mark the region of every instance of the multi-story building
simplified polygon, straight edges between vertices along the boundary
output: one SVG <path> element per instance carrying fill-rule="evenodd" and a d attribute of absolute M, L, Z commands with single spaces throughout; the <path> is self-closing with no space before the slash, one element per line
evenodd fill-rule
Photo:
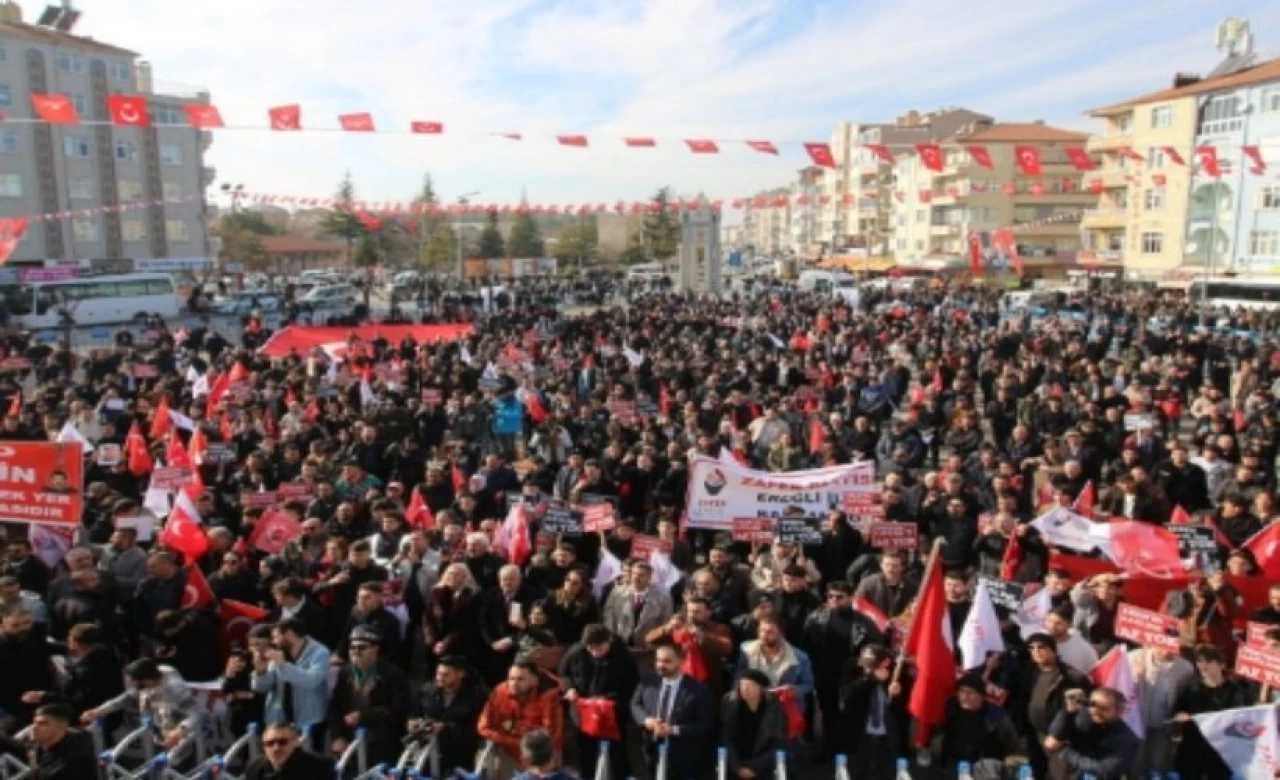
<path fill-rule="evenodd" d="M 824 234 L 820 232 L 822 208 L 820 199 L 823 187 L 824 169 L 816 166 L 809 166 L 799 170 L 795 181 L 790 185 L 791 209 L 790 229 L 787 241 L 788 248 L 798 257 L 814 258 L 821 254 L 825 245 L 823 239 Z"/>
<path fill-rule="evenodd" d="M 1066 264 L 1073 261 L 1080 247 L 1079 218 L 1096 198 L 1081 188 L 1081 173 L 1070 164 L 1062 147 L 1083 146 L 1088 136 L 1035 123 L 1001 123 L 976 128 L 967 127 L 943 142 L 943 170 L 929 170 L 917 155 L 901 155 L 895 162 L 893 253 L 899 263 L 916 263 L 935 259 L 965 257 L 970 233 L 977 235 L 985 247 L 990 247 L 990 233 L 999 228 L 1013 227 L 1020 253 L 1030 265 Z M 1040 152 L 1041 176 L 1024 175 L 1014 154 L 1017 146 L 1035 146 Z M 982 167 L 966 149 L 967 145 L 986 147 L 992 167 Z"/>
<path fill-rule="evenodd" d="M 852 227 L 856 222 L 851 195 L 851 180 L 857 174 L 853 162 L 857 154 L 858 124 L 846 121 L 838 123 L 829 141 L 836 167 L 826 171 L 823 177 L 819 201 L 817 239 L 827 253 L 838 253 L 850 245 Z"/>
<path fill-rule="evenodd" d="M 744 204 L 744 227 L 748 244 L 753 247 L 757 255 L 766 256 L 778 255 L 791 249 L 791 232 L 792 206 L 791 191 L 788 186 L 759 192 Z"/>
<path fill-rule="evenodd" d="M 0 126 L 0 217 L 73 213 L 73 217 L 32 221 L 10 262 L 99 259 L 208 258 L 209 250 L 204 194 L 215 173 L 204 166 L 203 155 L 212 142 L 212 133 L 190 128 L 182 105 L 209 101 L 208 92 L 155 88 L 149 66 L 135 52 L 49 27 L 24 23 L 21 6 L 7 1 L 0 5 L 0 110 L 11 120 Z M 144 95 L 148 100 L 151 126 L 145 128 L 112 126 L 106 98 L 116 93 Z M 80 117 L 80 124 L 57 125 L 33 121 L 32 94 L 67 94 Z"/>
<path fill-rule="evenodd" d="M 861 125 L 857 139 L 859 146 L 853 160 L 855 174 L 851 179 L 850 191 L 852 236 L 848 245 L 857 252 L 873 256 L 886 256 L 894 253 L 894 226 L 898 204 L 893 200 L 898 187 L 896 166 L 875 153 L 873 145 L 887 146 L 896 159 L 913 155 L 914 144 L 937 142 L 962 130 L 989 126 L 993 120 L 987 116 L 961 108 L 943 108 L 925 115 L 913 110 L 899 117 L 891 124 Z"/>

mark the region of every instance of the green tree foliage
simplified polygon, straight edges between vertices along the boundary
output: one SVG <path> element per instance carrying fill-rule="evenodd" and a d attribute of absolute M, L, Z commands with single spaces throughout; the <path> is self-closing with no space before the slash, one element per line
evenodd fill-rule
<path fill-rule="evenodd" d="M 532 215 L 523 209 L 516 217 L 507 244 L 508 256 L 518 258 L 543 257 L 545 250 L 544 243 L 539 226 Z"/>
<path fill-rule="evenodd" d="M 644 242 L 650 256 L 660 261 L 664 261 L 676 255 L 679 248 L 681 228 L 678 219 L 667 208 L 672 196 L 669 188 L 663 187 L 652 197 L 653 209 L 645 218 L 643 228 Z"/>
<path fill-rule="evenodd" d="M 257 211 L 237 209 L 223 215 L 220 221 L 220 229 L 226 231 L 244 230 L 259 236 L 267 236 L 280 234 L 278 230 L 266 221 L 262 213 Z"/>
<path fill-rule="evenodd" d="M 559 260 L 584 265 L 596 259 L 598 254 L 598 223 L 594 216 L 583 216 L 564 228 L 557 238 L 555 246 L 555 255 Z"/>
<path fill-rule="evenodd" d="M 347 255 L 349 261 L 352 257 L 352 249 L 355 242 L 368 233 L 367 229 L 357 218 L 354 213 L 355 190 L 348 171 L 339 186 L 332 209 L 321 221 L 321 230 L 323 234 L 344 240 L 347 245 Z"/>
<path fill-rule="evenodd" d="M 499 227 L 498 214 L 495 210 L 488 213 L 486 225 L 482 230 L 478 239 L 477 252 L 478 256 L 487 259 L 494 259 L 503 257 L 505 253 L 505 243 Z"/>
<path fill-rule="evenodd" d="M 425 238 L 422 253 L 424 263 L 433 271 L 442 272 L 449 270 L 456 261 L 456 236 L 453 228 L 448 222 L 440 222 Z"/>

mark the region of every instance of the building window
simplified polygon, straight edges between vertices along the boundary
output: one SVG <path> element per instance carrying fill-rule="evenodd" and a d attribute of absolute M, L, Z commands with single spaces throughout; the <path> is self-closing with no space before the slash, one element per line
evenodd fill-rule
<path fill-rule="evenodd" d="M 77 94 L 70 95 L 72 103 L 78 115 L 83 119 L 89 117 L 88 103 L 83 95 Z"/>
<path fill-rule="evenodd" d="M 64 152 L 66 157 L 73 158 L 88 158 L 91 153 L 91 147 L 89 142 L 85 137 L 73 135 L 66 135 L 64 138 Z"/>
<path fill-rule="evenodd" d="M 117 160 L 126 161 L 137 161 L 138 150 L 136 145 L 130 142 L 124 141 L 117 141 L 115 144 L 115 156 Z"/>
<path fill-rule="evenodd" d="M 915 221 L 918 225 L 924 223 L 927 219 L 928 212 L 925 210 L 916 210 L 916 216 Z"/>
<path fill-rule="evenodd" d="M 1280 185 L 1275 186 L 1264 186 L 1259 189 L 1259 208 L 1267 210 L 1280 210 Z"/>
<path fill-rule="evenodd" d="M 907 245 L 906 239 L 896 239 L 895 245 L 898 250 L 905 250 Z"/>
<path fill-rule="evenodd" d="M 21 174 L 7 173 L 5 174 L 0 174 L 0 197 L 15 198 L 22 197 L 23 192 Z"/>
<path fill-rule="evenodd" d="M 187 223 L 181 220 L 167 220 L 165 224 L 166 240 L 174 242 L 184 242 L 189 240 Z"/>
<path fill-rule="evenodd" d="M 1163 209 L 1165 201 L 1164 190 L 1159 188 L 1154 188 L 1145 190 L 1144 197 L 1144 211 L 1154 211 Z"/>
<path fill-rule="evenodd" d="M 95 220 L 86 218 L 76 218 L 72 220 L 72 231 L 74 240 L 81 242 L 92 242 L 98 240 L 98 225 Z"/>
<path fill-rule="evenodd" d="M 132 72 L 131 66 L 127 63 L 119 62 L 108 63 L 108 74 L 109 78 L 116 81 L 127 82 L 131 80 Z"/>
<path fill-rule="evenodd" d="M 78 55 L 68 52 L 61 52 L 56 55 L 56 62 L 57 68 L 61 71 L 69 73 L 83 73 L 84 69 L 84 63 L 82 58 Z"/>
<path fill-rule="evenodd" d="M 162 144 L 159 148 L 159 156 L 163 165 L 180 166 L 183 162 L 182 150 L 180 146 L 169 144 Z"/>
<path fill-rule="evenodd" d="M 183 188 L 181 183 L 167 181 L 163 183 L 163 197 L 167 200 L 176 200 L 183 197 Z"/>
<path fill-rule="evenodd" d="M 87 178 L 74 178 L 69 182 L 70 198 L 77 200 L 91 200 L 95 198 L 94 185 L 94 180 Z"/>
<path fill-rule="evenodd" d="M 118 184 L 118 193 L 121 201 L 140 201 L 143 197 L 143 190 L 141 182 L 134 180 L 121 179 Z"/>
<path fill-rule="evenodd" d="M 1132 115 L 1126 115 L 1116 119 L 1114 123 L 1114 129 L 1117 134 L 1127 134 L 1131 131 L 1132 121 Z"/>
<path fill-rule="evenodd" d="M 1240 114 L 1240 98 L 1235 95 L 1221 95 L 1211 98 L 1202 110 L 1199 133 L 1204 135 L 1231 132 L 1239 129 L 1242 125 L 1243 121 Z"/>
<path fill-rule="evenodd" d="M 1148 150 L 1147 163 L 1147 167 L 1152 168 L 1162 168 L 1166 166 L 1167 156 L 1164 147 L 1152 147 Z"/>
<path fill-rule="evenodd" d="M 124 240 L 133 242 L 146 240 L 147 236 L 146 224 L 143 220 L 135 219 L 127 219 L 122 222 L 122 231 Z"/>
<path fill-rule="evenodd" d="M 19 149 L 17 132 L 10 130 L 0 131 L 0 154 L 16 154 Z"/>
<path fill-rule="evenodd" d="M 1266 112 L 1273 112 L 1280 111 L 1280 87 L 1271 87 L 1263 90 L 1261 94 L 1261 111 Z M 0 60 L 4 59 L 0 56 Z"/>
<path fill-rule="evenodd" d="M 1145 232 L 1141 234 L 1141 250 L 1143 254 L 1161 254 L 1163 250 L 1163 234 L 1158 232 Z"/>
<path fill-rule="evenodd" d="M 10 107 L 12 104 L 12 90 L 9 84 L 0 84 L 0 107 Z"/>
<path fill-rule="evenodd" d="M 1280 256 L 1280 232 L 1274 231 L 1253 231 L 1250 235 L 1250 255 L 1254 257 L 1271 257 Z"/>
<path fill-rule="evenodd" d="M 1151 109 L 1151 126 L 1153 129 L 1166 128 L 1172 125 L 1172 107 L 1168 106 L 1160 106 Z"/>
<path fill-rule="evenodd" d="M 178 125 L 187 123 L 185 113 L 172 107 L 157 106 L 152 108 L 151 114 L 153 123 L 157 125 Z"/>

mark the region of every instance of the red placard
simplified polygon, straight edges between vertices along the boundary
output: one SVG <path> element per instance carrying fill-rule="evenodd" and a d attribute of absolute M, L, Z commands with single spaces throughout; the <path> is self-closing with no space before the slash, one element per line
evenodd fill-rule
<path fill-rule="evenodd" d="M 636 420 L 636 402 L 632 400 L 615 400 L 610 402 L 609 407 L 611 416 L 621 422 L 626 423 Z"/>
<path fill-rule="evenodd" d="M 1261 647 L 1246 644 L 1238 648 L 1235 667 L 1235 674 L 1273 688 L 1280 687 L 1280 651 L 1271 650 Z"/>
<path fill-rule="evenodd" d="M 75 527 L 80 522 L 83 500 L 83 449 L 79 443 L 27 442 L 12 441 L 0 444 L 0 520 Z"/>
<path fill-rule="evenodd" d="M 278 485 L 277 494 L 280 501 L 295 499 L 309 500 L 314 498 L 315 492 L 314 488 L 311 484 L 304 482 L 285 482 Z"/>
<path fill-rule="evenodd" d="M 1266 642 L 1265 636 L 1266 632 L 1277 627 L 1272 625 L 1250 621 L 1246 625 L 1246 644 L 1256 646 L 1265 646 Z"/>
<path fill-rule="evenodd" d="M 1180 626 L 1177 618 L 1122 602 L 1118 609 L 1114 630 L 1116 637 L 1147 647 L 1175 652 L 1180 651 Z"/>
<path fill-rule="evenodd" d="M 437 388 L 423 388 L 421 392 L 421 400 L 424 405 L 431 406 L 439 406 L 442 402 L 442 391 Z"/>
<path fill-rule="evenodd" d="M 158 467 L 153 470 L 151 477 L 151 487 L 164 490 L 175 491 L 181 488 L 191 480 L 191 470 L 179 467 Z"/>
<path fill-rule="evenodd" d="M 26 370 L 31 368 L 33 364 L 29 358 L 23 357 L 8 357 L 0 361 L 0 370 Z"/>
<path fill-rule="evenodd" d="M 774 535 L 774 523 L 772 518 L 750 517 L 752 518 L 734 518 L 732 522 L 732 534 L 734 540 L 755 544 L 768 545 L 772 543 Z"/>
<path fill-rule="evenodd" d="M 868 526 L 869 543 L 873 547 L 881 549 L 912 550 L 918 546 L 918 528 L 914 523 L 898 522 L 875 522 Z"/>
<path fill-rule="evenodd" d="M 632 556 L 647 561 L 653 552 L 670 553 L 672 547 L 671 543 L 653 536 L 642 535 L 638 535 L 633 538 L 632 547 Z"/>
<path fill-rule="evenodd" d="M 583 532 L 592 533 L 613 530 L 616 526 L 616 518 L 612 504 L 605 502 L 600 504 L 586 505 L 581 507 L 583 518 Z"/>
<path fill-rule="evenodd" d="M 158 370 L 155 366 L 144 364 L 135 364 L 133 367 L 133 376 L 136 378 L 154 378 L 158 376 Z"/>
<path fill-rule="evenodd" d="M 277 495 L 275 491 L 257 492 L 244 491 L 240 495 L 240 503 L 242 509 L 258 508 L 269 508 L 273 506 L 277 503 Z"/>
<path fill-rule="evenodd" d="M 844 512 L 852 517 L 867 519 L 877 519 L 885 517 L 881 494 L 877 492 L 858 492 L 845 493 L 843 497 L 843 506 Z"/>

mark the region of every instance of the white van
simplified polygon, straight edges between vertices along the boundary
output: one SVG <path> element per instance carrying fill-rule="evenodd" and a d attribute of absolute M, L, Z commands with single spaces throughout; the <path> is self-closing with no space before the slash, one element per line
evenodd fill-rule
<path fill-rule="evenodd" d="M 853 275 L 846 272 L 817 270 L 810 269 L 801 272 L 797 283 L 798 289 L 804 292 L 812 292 L 820 295 L 825 294 L 839 298 L 856 310 L 860 307 L 861 297 L 856 281 Z"/>
<path fill-rule="evenodd" d="M 631 266 L 627 274 L 628 281 L 637 282 L 645 282 L 665 278 L 666 274 L 661 263 L 645 263 Z"/>
<path fill-rule="evenodd" d="M 0 287 L 0 294 L 16 326 L 35 329 L 56 327 L 61 324 L 63 309 L 69 310 L 76 324 L 85 326 L 139 321 L 151 314 L 168 320 L 177 317 L 181 309 L 181 301 L 171 276 L 166 273 L 136 273 L 124 275 L 89 276 Z"/>

